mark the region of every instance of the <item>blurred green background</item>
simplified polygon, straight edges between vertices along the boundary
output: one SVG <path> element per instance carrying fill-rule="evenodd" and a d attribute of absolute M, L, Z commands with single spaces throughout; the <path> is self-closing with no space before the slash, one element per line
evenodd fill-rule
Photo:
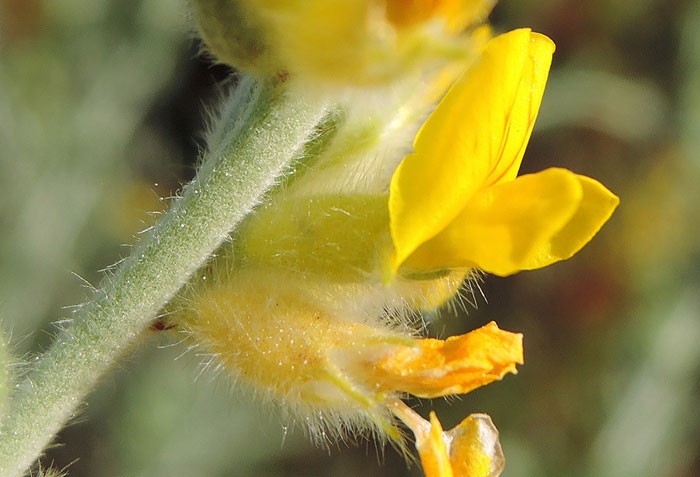
<path fill-rule="evenodd" d="M 500 430 L 508 464 L 504 476 L 688 477 L 700 475 L 700 217 L 700 2 L 680 0 L 519 0 L 503 0 L 491 17 L 498 31 L 527 25 L 554 38 L 558 46 L 550 82 L 523 168 L 526 173 L 557 164 L 597 178 L 622 197 L 622 205 L 600 235 L 572 261 L 505 279 L 486 277 L 474 308 L 465 316 L 446 316 L 433 326 L 437 335 L 468 330 L 494 319 L 504 328 L 525 333 L 526 363 L 518 374 L 452 402 L 416 402 L 422 414 L 436 408 L 447 428 L 471 412 L 488 412 Z M 18 361 L 48 346 L 57 321 L 71 319 L 71 306 L 83 302 L 111 264 L 130 252 L 128 246 L 193 172 L 208 106 L 213 105 L 231 71 L 200 58 L 183 0 L 0 0 L 0 316 Z M 415 464 L 410 470 L 391 448 L 377 450 L 374 443 L 362 441 L 320 450 L 310 445 L 300 429 L 238 394 L 228 379 L 200 369 L 200 358 L 156 332 L 104 380 L 43 462 L 70 469 L 70 476 L 420 476 Z"/>

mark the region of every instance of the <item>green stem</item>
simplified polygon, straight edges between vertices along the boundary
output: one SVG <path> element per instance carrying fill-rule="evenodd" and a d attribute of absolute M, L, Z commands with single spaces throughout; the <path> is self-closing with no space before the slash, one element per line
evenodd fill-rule
<path fill-rule="evenodd" d="M 96 294 L 93 299 L 78 311 L 72 324 L 59 333 L 50 349 L 41 357 L 16 392 L 0 429 L 0 475 L 4 477 L 23 474 L 65 423 L 75 415 L 77 407 L 99 379 L 130 344 L 134 342 L 160 310 L 229 235 L 233 229 L 285 172 L 326 112 L 323 105 L 303 100 L 268 82 L 258 82 L 244 78 L 224 107 L 220 121 L 211 132 L 209 150 L 195 180 L 184 189 L 182 196 Z"/>

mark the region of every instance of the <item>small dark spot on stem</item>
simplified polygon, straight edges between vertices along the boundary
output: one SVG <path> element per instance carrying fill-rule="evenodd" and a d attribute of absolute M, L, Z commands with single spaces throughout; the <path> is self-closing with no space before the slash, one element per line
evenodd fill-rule
<path fill-rule="evenodd" d="M 176 325 L 171 323 L 166 323 L 164 319 L 159 318 L 152 323 L 149 328 L 151 331 L 158 332 L 170 330 L 176 328 Z"/>

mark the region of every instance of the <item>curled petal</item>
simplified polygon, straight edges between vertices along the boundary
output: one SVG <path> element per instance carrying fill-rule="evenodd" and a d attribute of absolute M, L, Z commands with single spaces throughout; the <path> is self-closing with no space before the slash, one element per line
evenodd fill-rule
<path fill-rule="evenodd" d="M 501 378 L 506 374 L 516 372 L 515 364 L 523 364 L 522 335 L 501 330 L 492 322 L 485 326 L 464 335 L 451 337 L 446 340 L 428 339 L 417 340 L 417 346 L 405 346 L 375 364 L 372 371 L 378 387 L 385 390 L 402 391 L 421 397 L 429 398 L 457 394 L 462 394 Z"/>
<path fill-rule="evenodd" d="M 498 36 L 488 43 L 479 61 L 462 76 L 446 95 L 418 133 L 414 143 L 414 152 L 405 158 L 395 172 L 391 182 L 389 206 L 391 221 L 391 231 L 396 253 L 393 266 L 395 270 L 423 243 L 438 234 L 458 215 L 466 203 L 480 190 L 495 183 L 515 178 L 538 111 L 555 45 L 547 37 L 522 29 Z"/>
<path fill-rule="evenodd" d="M 476 267 L 497 275 L 506 276 L 522 270 L 540 268 L 570 257 L 588 242 L 609 218 L 618 202 L 618 198 L 596 181 L 564 169 L 553 168 L 534 174 L 524 175 L 512 181 L 488 188 L 476 195 L 453 222 L 437 236 L 423 245 L 407 262 L 406 267 L 422 270 L 461 267 Z"/>

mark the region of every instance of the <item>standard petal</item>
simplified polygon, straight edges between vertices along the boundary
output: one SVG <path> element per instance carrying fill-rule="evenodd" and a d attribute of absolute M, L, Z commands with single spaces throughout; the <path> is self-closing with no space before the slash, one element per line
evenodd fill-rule
<path fill-rule="evenodd" d="M 500 330 L 494 322 L 464 335 L 451 337 L 446 340 L 424 339 L 418 341 L 417 346 L 405 347 L 391 354 L 382 361 L 373 364 L 372 373 L 376 382 L 376 387 L 390 391 L 400 391 L 407 392 L 416 396 L 430 398 L 465 393 L 489 383 L 501 379 L 506 373 L 516 373 L 515 364 L 523 364 L 522 335 Z"/>
<path fill-rule="evenodd" d="M 558 249 L 571 253 L 571 245 L 583 245 L 603 223 L 599 220 L 587 220 L 596 214 L 588 209 L 597 207 L 600 201 L 590 204 L 584 204 L 584 188 L 579 176 L 565 169 L 553 168 L 537 173 L 521 176 L 515 180 L 491 187 L 481 192 L 470 201 L 459 216 L 440 234 L 420 247 L 405 264 L 406 271 L 474 267 L 497 275 L 506 276 L 523 270 L 541 267 L 568 257 L 555 254 L 555 241 Z M 588 213 L 582 213 L 581 227 L 572 226 L 583 209 Z M 611 212 L 608 207 L 598 219 L 607 218 Z"/>
<path fill-rule="evenodd" d="M 405 157 L 392 178 L 389 204 L 392 236 L 395 248 L 394 270 L 422 244 L 442 231 L 458 215 L 465 205 L 478 191 L 491 184 L 515 177 L 540 104 L 554 46 L 548 38 L 523 29 L 498 36 L 488 43 L 480 60 L 458 80 L 420 130 L 414 143 L 414 152 Z"/>

